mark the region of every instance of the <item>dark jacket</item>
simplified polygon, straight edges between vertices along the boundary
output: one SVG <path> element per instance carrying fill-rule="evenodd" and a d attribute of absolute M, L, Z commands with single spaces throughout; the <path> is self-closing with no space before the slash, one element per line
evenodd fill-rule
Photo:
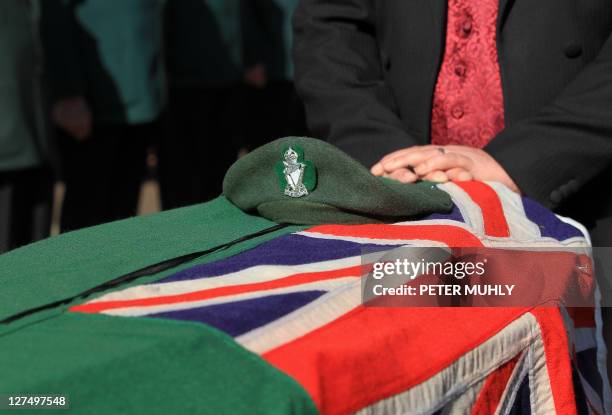
<path fill-rule="evenodd" d="M 39 52 L 39 47 L 35 29 L 36 25 L 34 9 L 38 4 L 22 0 L 1 0 L 0 5 L 0 94 L 0 172 L 30 168 L 40 165 L 46 156 L 47 150 L 41 82 L 42 61 Z"/>
<path fill-rule="evenodd" d="M 485 148 L 508 172 L 525 194 L 552 208 L 560 209 L 584 221 L 612 215 L 612 174 L 612 0 L 501 0 L 497 31 L 498 49 L 504 97 L 506 128 Z M 296 76 L 297 88 L 305 103 L 310 127 L 316 135 L 326 138 L 369 166 L 386 154 L 397 149 L 429 142 L 432 100 L 445 42 L 447 0 L 302 0 L 294 17 Z"/>
<path fill-rule="evenodd" d="M 42 0 L 41 37 L 45 53 L 45 62 L 51 90 L 54 100 L 83 94 L 92 110 L 94 121 L 99 124 L 136 124 L 149 122 L 157 117 L 164 107 L 166 94 L 162 49 L 162 26 L 163 0 L 158 0 Z"/>
<path fill-rule="evenodd" d="M 273 81 L 282 81 L 293 80 L 293 64 L 291 54 L 293 35 L 291 28 L 291 19 L 299 0 L 241 0 L 241 9 L 244 45 L 244 63 L 247 68 L 259 63 L 263 64 L 266 68 L 269 79 Z"/>
<path fill-rule="evenodd" d="M 242 50 L 240 0 L 167 0 L 164 13 L 166 57 L 169 81 L 174 85 L 186 87 L 193 86 L 218 87 L 239 84 L 242 80 Z"/>

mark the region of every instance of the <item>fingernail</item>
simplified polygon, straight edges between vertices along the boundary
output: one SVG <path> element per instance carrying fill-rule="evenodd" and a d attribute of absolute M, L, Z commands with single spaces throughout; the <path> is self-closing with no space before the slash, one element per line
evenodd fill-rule
<path fill-rule="evenodd" d="M 381 163 L 381 167 L 386 171 L 390 171 L 394 169 L 393 162 L 393 160 L 392 160 L 390 161 L 389 161 Z"/>

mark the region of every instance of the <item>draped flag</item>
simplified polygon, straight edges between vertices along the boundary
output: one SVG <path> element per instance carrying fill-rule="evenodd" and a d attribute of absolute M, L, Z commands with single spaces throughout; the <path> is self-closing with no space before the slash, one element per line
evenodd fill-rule
<path fill-rule="evenodd" d="M 323 225 L 280 237 L 223 260 L 188 268 L 155 282 L 111 292 L 70 308 L 73 313 L 101 313 L 113 316 L 185 320 L 209 325 L 232 336 L 236 342 L 297 381 L 307 391 L 321 413 L 492 414 L 604 414 L 601 343 L 596 334 L 596 307 L 580 308 L 560 307 L 466 308 L 442 307 L 368 307 L 361 302 L 362 252 L 384 251 L 400 246 L 493 247 L 589 248 L 588 238 L 577 223 L 569 223 L 536 203 L 513 193 L 497 183 L 464 182 L 438 185 L 453 198 L 454 208 L 449 214 L 437 214 L 418 220 L 393 224 L 345 225 Z"/>

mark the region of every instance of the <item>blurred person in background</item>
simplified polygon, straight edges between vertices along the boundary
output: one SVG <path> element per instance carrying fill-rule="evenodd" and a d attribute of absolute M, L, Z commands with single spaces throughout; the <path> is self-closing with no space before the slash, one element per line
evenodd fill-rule
<path fill-rule="evenodd" d="M 41 83 L 42 65 L 37 34 L 38 2 L 23 0 L 1 0 L 0 5 L 0 253 L 45 237 L 49 234 L 53 180 L 48 165 L 48 149 Z"/>
<path fill-rule="evenodd" d="M 67 231 L 127 217 L 136 213 L 140 187 L 146 168 L 146 151 L 149 144 L 159 132 L 158 120 L 165 104 L 165 77 L 162 52 L 162 18 L 163 0 L 46 0 L 42 2 L 41 32 L 52 98 L 52 118 L 57 127 L 58 141 L 62 164 L 62 176 L 66 189 L 61 218 L 61 230 Z"/>
<path fill-rule="evenodd" d="M 307 134 L 303 105 L 295 92 L 293 80 L 293 61 L 292 57 L 293 37 L 291 19 L 299 0 L 242 0 L 242 23 L 244 30 L 244 57 L 246 93 L 245 104 L 247 109 L 245 113 L 247 133 L 245 133 L 246 147 L 250 150 L 277 138 L 291 135 L 298 136 Z"/>
<path fill-rule="evenodd" d="M 166 58 L 169 86 L 169 128 L 158 149 L 159 159 L 159 174 L 163 208 L 168 209 L 203 202 L 216 197 L 221 193 L 222 180 L 228 167 L 237 159 L 241 105 L 239 89 L 242 78 L 242 34 L 240 18 L 240 0 L 168 0 L 164 12 Z"/>

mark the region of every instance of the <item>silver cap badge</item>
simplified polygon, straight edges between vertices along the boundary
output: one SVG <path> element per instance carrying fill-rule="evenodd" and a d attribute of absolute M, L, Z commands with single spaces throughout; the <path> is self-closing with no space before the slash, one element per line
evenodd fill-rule
<path fill-rule="evenodd" d="M 284 165 L 283 174 L 286 181 L 286 185 L 284 190 L 284 194 L 291 197 L 297 198 L 308 195 L 308 191 L 303 182 L 305 169 L 307 165 L 298 161 L 299 157 L 298 153 L 290 147 L 284 153 L 282 164 Z"/>

